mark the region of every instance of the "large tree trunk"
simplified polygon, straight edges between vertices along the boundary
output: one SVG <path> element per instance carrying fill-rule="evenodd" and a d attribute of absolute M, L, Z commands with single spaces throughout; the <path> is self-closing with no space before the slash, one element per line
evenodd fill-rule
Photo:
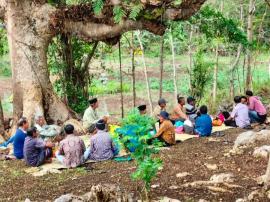
<path fill-rule="evenodd" d="M 189 42 L 188 46 L 189 62 L 188 70 L 189 72 L 189 91 L 191 92 L 193 91 L 191 83 L 193 82 L 191 80 L 192 76 L 191 78 L 192 71 L 193 59 L 192 48 L 192 44 L 193 30 L 193 28 L 194 30 L 193 25 L 191 25 L 190 28 Z"/>
<path fill-rule="evenodd" d="M 0 98 L 0 136 L 4 134 L 5 130 L 4 129 L 4 118 L 2 106 L 1 97 Z"/>
<path fill-rule="evenodd" d="M 213 81 L 213 86 L 212 97 L 213 95 L 212 100 L 213 105 L 214 107 L 216 103 L 217 89 L 217 80 L 218 70 L 219 54 L 219 47 L 218 44 L 215 50 L 215 59 L 216 57 L 215 62 L 214 70 Z"/>
<path fill-rule="evenodd" d="M 138 32 L 137 36 L 140 46 L 140 47 L 142 51 L 142 60 L 144 67 L 144 71 L 146 84 L 147 90 L 148 98 L 150 109 L 150 113 L 153 114 L 153 107 L 151 93 L 150 85 L 149 83 L 148 72 L 145 60 L 144 53 L 144 49 L 141 39 L 140 32 Z"/>
<path fill-rule="evenodd" d="M 255 8 L 255 0 L 250 0 L 249 2 L 248 19 L 247 36 L 249 42 L 252 42 L 253 38 L 253 20 Z M 246 84 L 246 89 L 250 89 L 251 87 L 252 77 L 251 68 L 252 56 L 252 52 L 249 48 L 247 51 L 246 59 L 247 57 L 247 67 Z"/>
<path fill-rule="evenodd" d="M 13 81 L 13 96 L 14 116 L 15 120 L 20 117 L 24 116 L 31 120 L 35 114 L 46 115 L 47 119 L 59 120 L 63 121 L 67 119 L 69 114 L 68 108 L 65 106 L 53 92 L 52 85 L 49 79 L 49 74 L 47 66 L 47 60 L 46 53 L 50 37 L 48 37 L 45 29 L 43 33 L 42 30 L 37 30 L 37 29 L 49 28 L 41 23 L 41 27 L 36 27 L 34 23 L 31 23 L 31 17 L 37 17 L 35 20 L 39 23 L 45 18 L 50 16 L 44 15 L 44 10 L 48 9 L 47 6 L 40 8 L 33 9 L 28 1 L 22 1 L 18 3 L 9 3 L 7 11 L 7 20 L 8 40 L 10 49 L 10 53 Z M 41 31 L 40 34 L 36 31 Z M 39 17 L 37 15 L 43 15 Z"/>
<path fill-rule="evenodd" d="M 175 60 L 175 52 L 174 43 L 173 39 L 172 30 L 170 30 L 170 41 L 171 45 L 172 57 L 173 69 L 173 73 L 174 89 L 174 100 L 177 100 L 178 91 L 177 86 L 177 74 Z"/>
<path fill-rule="evenodd" d="M 136 82 L 135 67 L 135 55 L 134 40 L 134 32 L 132 32 L 131 35 L 131 58 L 132 74 L 132 84 L 133 100 L 133 107 L 137 106 L 136 105 Z"/>
<path fill-rule="evenodd" d="M 164 36 L 161 36 L 160 47 L 160 82 L 159 86 L 160 84 L 159 94 L 159 98 L 162 98 L 163 88 L 163 79 L 164 63 Z"/>

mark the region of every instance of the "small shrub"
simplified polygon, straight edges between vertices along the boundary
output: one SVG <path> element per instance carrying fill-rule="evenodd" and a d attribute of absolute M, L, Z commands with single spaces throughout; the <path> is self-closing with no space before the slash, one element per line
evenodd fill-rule
<path fill-rule="evenodd" d="M 141 116 L 136 108 L 129 113 L 127 117 L 122 120 L 121 128 L 115 129 L 118 134 L 118 138 L 122 145 L 123 145 L 131 151 L 132 151 L 132 157 L 135 161 L 137 167 L 135 172 L 130 176 L 134 180 L 141 180 L 145 183 L 143 189 L 145 192 L 145 196 L 148 200 L 148 193 L 150 189 L 151 182 L 156 175 L 159 169 L 162 165 L 162 159 L 158 158 L 152 156 L 160 151 L 158 148 L 163 144 L 157 140 L 153 141 L 152 146 L 148 146 L 148 140 L 152 137 L 149 133 L 153 126 L 155 122 L 155 120 L 148 116 Z M 115 139 L 117 137 L 114 135 Z"/>

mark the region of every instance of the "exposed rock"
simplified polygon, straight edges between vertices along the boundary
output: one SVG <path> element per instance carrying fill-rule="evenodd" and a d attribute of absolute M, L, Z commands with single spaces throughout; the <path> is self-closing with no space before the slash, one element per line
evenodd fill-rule
<path fill-rule="evenodd" d="M 247 199 L 239 198 L 241 199 L 237 199 L 235 202 L 247 202 Z"/>
<path fill-rule="evenodd" d="M 234 179 L 234 175 L 230 173 L 222 173 L 220 174 L 216 174 L 211 177 L 210 180 L 211 181 L 215 183 L 225 183 L 223 182 L 230 183 L 234 181 L 233 177 Z"/>
<path fill-rule="evenodd" d="M 255 149 L 253 153 L 254 158 L 255 157 L 259 157 L 268 158 L 268 156 L 270 152 L 270 146 L 268 145 L 264 145 L 264 146 L 256 148 Z"/>
<path fill-rule="evenodd" d="M 251 192 L 248 197 L 248 200 L 251 201 L 255 199 L 262 198 L 264 197 L 264 195 L 260 190 L 256 190 L 252 192 Z"/>
<path fill-rule="evenodd" d="M 263 131 L 256 132 L 252 131 L 248 131 L 240 134 L 235 141 L 233 149 L 234 150 L 243 145 L 249 145 L 253 143 L 258 140 L 266 140 L 270 139 L 270 130 L 261 130 Z"/>
<path fill-rule="evenodd" d="M 114 185 L 98 185 L 96 186 L 92 186 L 91 191 L 87 193 L 82 196 L 76 196 L 72 194 L 69 194 L 63 195 L 56 199 L 54 202 L 94 202 L 113 201 L 125 201 L 130 202 L 135 201 L 132 194 L 129 194 L 121 192 L 120 188 Z"/>
<path fill-rule="evenodd" d="M 177 199 L 173 199 L 168 197 L 164 197 L 163 199 L 159 200 L 159 202 L 179 202 L 181 201 Z"/>
<path fill-rule="evenodd" d="M 176 174 L 176 177 L 179 178 L 183 178 L 188 176 L 192 176 L 193 175 L 187 172 L 183 172 L 181 173 Z"/>
<path fill-rule="evenodd" d="M 219 167 L 215 164 L 211 164 L 205 163 L 207 164 L 203 164 L 210 170 L 215 170 Z"/>
<path fill-rule="evenodd" d="M 265 181 L 266 176 L 264 175 L 261 176 L 256 179 L 258 185 L 263 185 Z"/>
<path fill-rule="evenodd" d="M 31 200 L 27 198 L 27 200 L 26 198 L 24 202 L 31 202 Z"/>
<path fill-rule="evenodd" d="M 160 184 L 155 184 L 150 187 L 154 189 L 160 187 Z"/>
<path fill-rule="evenodd" d="M 199 201 L 197 202 L 209 202 L 207 200 L 203 199 L 199 199 Z"/>
<path fill-rule="evenodd" d="M 173 190 L 178 189 L 178 187 L 173 185 L 174 186 L 170 186 L 169 189 Z"/>

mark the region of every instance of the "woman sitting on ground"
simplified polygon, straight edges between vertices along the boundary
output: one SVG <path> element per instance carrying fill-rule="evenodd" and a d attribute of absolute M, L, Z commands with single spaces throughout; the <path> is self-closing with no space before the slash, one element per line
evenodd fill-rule
<path fill-rule="evenodd" d="M 153 136 L 153 138 L 157 138 L 161 141 L 165 143 L 167 146 L 172 145 L 174 145 L 176 143 L 175 138 L 175 129 L 172 123 L 169 119 L 169 114 L 167 112 L 163 111 L 161 111 L 159 116 L 159 120 L 161 124 L 159 129 L 157 133 Z"/>
<path fill-rule="evenodd" d="M 28 165 L 36 167 L 41 165 L 45 163 L 46 162 L 51 162 L 50 156 L 51 158 L 52 156 L 52 148 L 54 145 L 53 143 L 44 141 L 40 138 L 38 136 L 37 128 L 35 127 L 30 128 L 32 129 L 27 130 L 27 136 L 24 143 L 24 157 L 25 161 Z"/>

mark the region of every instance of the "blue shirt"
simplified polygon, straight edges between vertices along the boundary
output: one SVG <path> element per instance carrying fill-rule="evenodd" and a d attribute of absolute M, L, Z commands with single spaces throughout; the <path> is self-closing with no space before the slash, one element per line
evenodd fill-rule
<path fill-rule="evenodd" d="M 195 131 L 201 136 L 210 136 L 212 131 L 212 121 L 211 117 L 207 114 L 200 114 L 202 115 L 198 116 L 195 122 Z"/>
<path fill-rule="evenodd" d="M 26 131 L 25 133 L 22 129 L 18 128 L 16 131 L 16 132 L 13 139 L 14 151 L 14 156 L 18 159 L 23 159 L 24 155 L 23 157 L 23 151 L 24 143 L 26 136 Z"/>

